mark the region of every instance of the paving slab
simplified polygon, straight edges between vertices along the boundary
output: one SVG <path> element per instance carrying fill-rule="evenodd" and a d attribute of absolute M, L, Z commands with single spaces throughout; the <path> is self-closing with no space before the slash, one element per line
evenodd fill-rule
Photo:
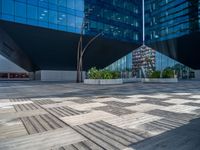
<path fill-rule="evenodd" d="M 199 129 L 200 123 L 200 82 L 194 81 L 181 82 L 174 84 L 151 84 L 133 83 L 129 84 L 100 86 L 71 83 L 49 82 L 38 82 L 24 81 L 14 82 L 0 82 L 0 149 L 7 150 L 64 150 L 117 150 L 180 150 L 189 150 L 200 149 L 199 137 L 200 133 Z"/>

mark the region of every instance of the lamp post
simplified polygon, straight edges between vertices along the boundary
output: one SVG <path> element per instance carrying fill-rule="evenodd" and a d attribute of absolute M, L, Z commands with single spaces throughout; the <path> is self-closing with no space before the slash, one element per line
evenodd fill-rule
<path fill-rule="evenodd" d="M 76 79 L 77 83 L 84 81 L 83 80 L 82 72 L 83 62 L 83 57 L 85 53 L 85 52 L 87 49 L 92 43 L 93 42 L 99 37 L 104 34 L 103 33 L 103 32 L 98 33 L 98 34 L 88 41 L 88 42 L 84 47 L 83 49 L 83 32 L 85 28 L 88 23 L 87 24 L 86 19 L 84 16 L 81 28 L 80 38 L 78 43 L 77 54 L 77 81 Z"/>

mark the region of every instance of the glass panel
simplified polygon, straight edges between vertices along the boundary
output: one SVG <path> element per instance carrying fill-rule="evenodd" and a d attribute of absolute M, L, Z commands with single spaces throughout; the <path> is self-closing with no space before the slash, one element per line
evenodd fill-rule
<path fill-rule="evenodd" d="M 37 5 L 37 0 L 27 0 L 27 2 L 28 4 Z"/>
<path fill-rule="evenodd" d="M 58 0 L 58 5 L 64 7 L 66 7 L 67 3 L 66 0 Z"/>
<path fill-rule="evenodd" d="M 43 8 L 39 8 L 39 12 L 38 16 L 40 21 L 43 21 L 48 22 L 48 10 Z"/>
<path fill-rule="evenodd" d="M 49 3 L 56 4 L 57 4 L 57 0 L 50 0 Z"/>
<path fill-rule="evenodd" d="M 75 27 L 75 16 L 68 14 L 67 17 L 67 25 L 71 27 Z"/>
<path fill-rule="evenodd" d="M 26 5 L 23 3 L 16 2 L 15 5 L 15 15 L 21 17 L 25 18 L 26 16 Z"/>
<path fill-rule="evenodd" d="M 17 22 L 22 23 L 26 23 L 26 18 L 17 17 L 16 15 L 15 20 Z"/>
<path fill-rule="evenodd" d="M 14 2 L 11 0 L 2 0 L 2 13 L 14 15 Z"/>
<path fill-rule="evenodd" d="M 14 16 L 3 14 L 2 13 L 2 18 L 5 20 L 14 21 Z"/>
<path fill-rule="evenodd" d="M 84 19 L 80 17 L 76 17 L 76 28 L 81 29 L 82 24 L 83 20 Z"/>
<path fill-rule="evenodd" d="M 0 17 L 1 19 L 2 11 L 2 0 L 0 0 Z"/>
<path fill-rule="evenodd" d="M 38 24 L 37 20 L 29 19 L 27 19 L 27 23 L 31 25 L 37 25 Z"/>
<path fill-rule="evenodd" d="M 74 9 L 75 7 L 75 0 L 67 0 L 67 7 L 71 9 Z"/>
<path fill-rule="evenodd" d="M 49 22 L 52 23 L 57 24 L 57 19 L 58 21 L 57 16 L 57 11 L 51 11 L 50 9 L 49 14 Z"/>
<path fill-rule="evenodd" d="M 59 12 L 58 15 L 58 24 L 62 25 L 66 25 L 66 14 L 65 13 Z"/>
<path fill-rule="evenodd" d="M 83 0 L 76 0 L 75 5 L 76 10 L 83 11 L 84 5 L 84 4 Z"/>
<path fill-rule="evenodd" d="M 27 17 L 33 19 L 37 19 L 37 7 L 30 5 L 28 5 L 27 8 Z"/>

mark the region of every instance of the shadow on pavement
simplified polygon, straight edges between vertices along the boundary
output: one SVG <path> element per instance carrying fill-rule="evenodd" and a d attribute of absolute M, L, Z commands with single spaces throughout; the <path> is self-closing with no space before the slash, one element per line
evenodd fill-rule
<path fill-rule="evenodd" d="M 130 147 L 136 150 L 200 150 L 200 118 L 192 120 L 191 119 L 190 123 L 164 133 L 142 141 L 132 145 Z"/>

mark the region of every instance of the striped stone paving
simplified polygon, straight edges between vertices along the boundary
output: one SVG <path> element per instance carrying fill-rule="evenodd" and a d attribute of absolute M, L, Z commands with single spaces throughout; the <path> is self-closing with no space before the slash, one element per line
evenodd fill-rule
<path fill-rule="evenodd" d="M 86 92 L 86 96 L 80 96 L 75 93 L 74 97 L 64 96 L 60 97 L 56 96 L 28 97 L 19 98 L 21 97 L 4 98 L 0 99 L 0 149 L 5 150 L 25 150 L 27 149 L 34 150 L 101 150 L 105 149 L 110 150 L 133 150 L 138 148 L 142 150 L 141 144 L 144 141 L 147 150 L 148 148 L 148 139 L 155 138 L 173 132 L 186 126 L 196 119 L 200 118 L 200 94 L 196 90 L 194 95 L 192 92 L 183 92 L 184 88 L 180 88 L 185 85 L 174 87 L 175 89 L 167 88 L 167 91 L 172 90 L 172 92 L 152 92 L 152 87 L 156 85 L 148 85 L 143 89 L 147 91 L 149 87 L 149 93 L 136 93 L 125 95 L 125 90 L 121 91 L 118 89 L 118 95 L 105 93 L 105 95 L 95 95 L 98 93 L 98 89 L 94 92 L 90 94 L 91 96 Z M 133 86 L 129 84 L 123 87 L 131 92 L 130 87 Z M 140 85 L 136 84 L 135 90 L 140 87 L 139 91 L 141 91 Z M 194 88 L 189 83 L 187 88 Z M 194 136 L 190 136 L 187 131 L 188 138 L 189 137 L 193 139 Z M 200 149 L 200 145 L 197 144 L 195 148 Z M 149 149 L 153 150 L 157 147 L 150 147 Z M 183 136 L 183 142 L 187 137 L 187 136 Z M 170 86 L 166 84 L 162 86 L 164 91 L 164 86 Z M 160 141 L 162 142 L 169 139 L 167 138 Z M 200 133 L 200 129 L 194 132 Z M 110 88 L 109 86 L 101 88 Z M 196 85 L 196 89 L 200 87 Z M 34 90 L 34 85 L 31 86 Z M 49 94 L 53 92 L 54 91 L 50 91 Z M 48 86 L 53 86 L 52 84 Z"/>

